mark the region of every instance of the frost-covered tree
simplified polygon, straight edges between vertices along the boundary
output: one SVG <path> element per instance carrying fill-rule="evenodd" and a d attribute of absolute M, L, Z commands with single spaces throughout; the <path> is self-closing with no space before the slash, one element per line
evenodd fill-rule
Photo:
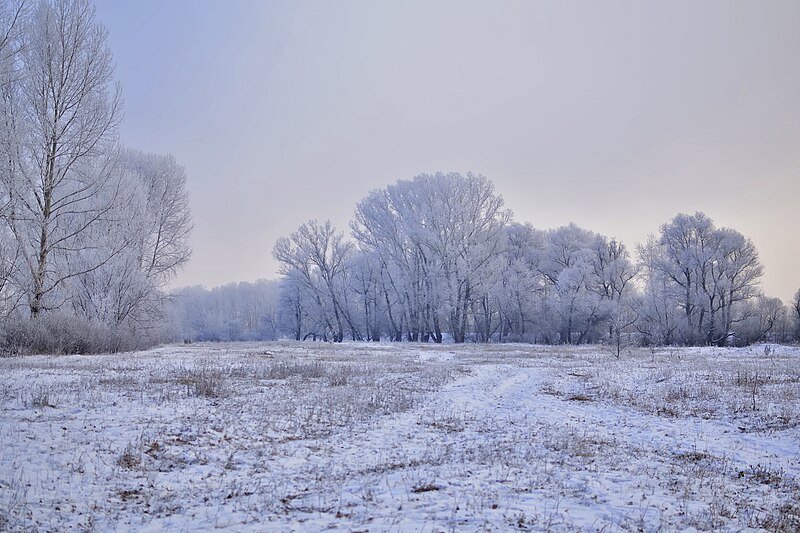
<path fill-rule="evenodd" d="M 636 272 L 629 258 L 625 246 L 617 241 L 571 224 L 546 232 L 537 268 L 543 277 L 545 293 L 549 306 L 558 316 L 558 341 L 564 343 L 596 342 L 611 334 L 610 322 L 622 300 L 632 286 L 631 282 Z"/>
<path fill-rule="evenodd" d="M 614 239 L 609 239 L 601 234 L 594 238 L 592 261 L 595 285 L 595 290 L 601 294 L 605 299 L 612 301 L 620 301 L 631 288 L 632 282 L 638 271 L 630 259 L 630 255 L 625 244 Z"/>
<path fill-rule="evenodd" d="M 307 335 L 315 335 L 318 329 L 310 320 L 310 309 L 315 305 L 307 298 L 307 291 L 301 275 L 297 272 L 291 271 L 284 275 L 280 281 L 279 290 L 279 310 L 280 314 L 279 325 L 280 329 L 296 340 L 304 340 Z"/>
<path fill-rule="evenodd" d="M 681 317 L 674 330 L 680 336 L 672 340 L 690 344 L 725 344 L 735 334 L 734 325 L 748 318 L 752 308 L 746 304 L 760 295 L 759 282 L 763 269 L 754 244 L 733 229 L 716 227 L 711 219 L 701 212 L 691 215 L 679 214 L 661 228 L 658 243 L 652 243 L 647 251 L 648 274 L 647 289 L 664 291 L 657 298 L 678 307 Z"/>
<path fill-rule="evenodd" d="M 493 184 L 485 177 L 469 173 L 465 176 L 457 173 L 422 174 L 411 180 L 401 180 L 383 190 L 374 191 L 358 204 L 352 229 L 353 234 L 365 252 L 376 256 L 382 266 L 395 300 L 402 302 L 404 324 L 410 339 L 442 341 L 442 321 L 446 323 L 455 342 L 465 342 L 476 309 L 488 302 L 493 270 L 489 265 L 501 253 L 502 230 L 510 222 L 511 212 L 503 208 L 503 199 L 495 193 Z"/>
<path fill-rule="evenodd" d="M 477 300 L 484 299 L 492 283 L 493 261 L 501 253 L 502 231 L 511 219 L 511 212 L 505 208 L 503 198 L 495 193 L 493 184 L 485 177 L 468 173 L 465 177 L 452 173 L 417 177 L 414 181 L 421 190 L 422 198 L 428 202 L 423 205 L 429 217 L 419 230 L 421 242 L 426 249 L 437 258 L 447 290 L 447 307 L 452 335 L 456 342 L 464 342 L 467 336 L 470 309 Z"/>
<path fill-rule="evenodd" d="M 74 256 L 82 252 L 87 233 L 106 219 L 114 209 L 121 178 L 114 171 L 116 160 L 114 153 L 117 126 L 121 116 L 121 100 L 119 88 L 112 85 L 113 65 L 105 28 L 95 20 L 95 9 L 88 0 L 42 0 L 34 8 L 25 25 L 25 44 L 21 52 L 21 78 L 15 120 L 25 123 L 20 128 L 19 162 L 14 172 L 3 176 L 9 206 L 6 218 L 19 246 L 21 261 L 18 283 L 26 292 L 31 316 L 37 317 L 43 309 L 59 308 L 68 298 L 57 291 L 66 280 L 100 267 L 125 247 L 122 241 L 106 254 L 95 254 L 90 262 L 86 253 L 76 263 Z"/>
<path fill-rule="evenodd" d="M 746 304 L 750 308 L 746 318 L 737 325 L 736 342 L 740 344 L 750 344 L 760 342 L 784 342 L 788 340 L 790 335 L 789 318 L 786 307 L 780 299 L 763 296 L 759 296 Z"/>
<path fill-rule="evenodd" d="M 420 230 L 426 220 L 420 195 L 420 186 L 410 181 L 400 181 L 382 190 L 373 191 L 356 206 L 355 221 L 351 225 L 352 232 L 364 253 L 373 257 L 380 267 L 382 286 L 388 299 L 387 306 L 392 329 L 401 335 L 404 330 L 408 341 L 426 341 L 431 338 L 440 343 L 442 338 L 442 301 L 445 295 L 441 269 L 436 256 L 423 244 Z"/>
<path fill-rule="evenodd" d="M 142 216 L 144 212 L 139 192 L 135 184 L 123 180 L 113 194 L 117 197 L 112 200 L 101 197 L 100 202 L 110 201 L 111 208 L 107 212 L 101 224 L 92 224 L 74 237 L 75 253 L 70 254 L 69 260 L 73 275 L 62 281 L 59 293 L 66 300 L 74 313 L 86 319 L 118 327 L 130 318 L 136 318 L 142 302 L 151 296 L 152 291 L 144 276 L 137 256 L 139 251 L 136 245 L 143 223 Z M 126 243 L 125 249 L 118 250 L 120 241 Z"/>
<path fill-rule="evenodd" d="M 373 191 L 356 206 L 355 220 L 351 225 L 352 232 L 365 255 L 372 257 L 374 262 L 380 266 L 383 284 L 402 311 L 400 322 L 406 328 L 408 340 L 426 340 L 434 328 L 440 333 L 437 301 L 442 296 L 426 289 L 432 281 L 426 277 L 426 270 L 432 266 L 415 233 L 417 228 L 412 220 L 422 220 L 414 188 L 407 180 L 384 189 Z M 431 326 L 435 320 L 436 327 Z"/>
<path fill-rule="evenodd" d="M 84 260 L 83 272 L 70 278 L 66 283 L 75 312 L 85 317 L 118 327 L 124 324 L 139 331 L 153 326 L 163 319 L 163 288 L 190 256 L 188 238 L 192 227 L 189 209 L 185 170 L 177 164 L 172 156 L 162 156 L 127 150 L 121 153 L 116 171 L 122 176 L 120 186 L 115 192 L 117 200 L 103 223 L 87 229 L 81 236 L 86 242 L 82 243 L 82 252 L 74 260 Z M 112 255 L 97 268 L 91 268 L 97 260 L 96 255 L 101 259 Z M 126 243 L 124 250 L 114 253 L 118 242 Z"/>
<path fill-rule="evenodd" d="M 282 273 L 291 277 L 292 281 L 298 283 L 305 294 L 305 300 L 313 303 L 313 307 L 310 311 L 316 316 L 318 325 L 322 327 L 320 335 L 329 336 L 336 342 L 341 342 L 344 337 L 345 328 L 348 328 L 354 340 L 360 340 L 362 336 L 355 324 L 346 300 L 346 293 L 349 261 L 353 248 L 351 243 L 345 241 L 343 235 L 335 230 L 329 221 L 322 223 L 312 220 L 302 225 L 288 237 L 279 238 L 273 250 L 273 255 L 280 264 Z"/>
<path fill-rule="evenodd" d="M 545 282 L 538 267 L 544 245 L 544 233 L 535 229 L 529 224 L 513 224 L 506 227 L 505 240 L 501 257 L 502 263 L 499 269 L 499 279 L 495 285 L 493 292 L 501 324 L 497 340 L 521 341 L 528 340 L 544 341 L 536 336 L 541 322 L 537 312 L 545 286 Z"/>
<path fill-rule="evenodd" d="M 359 329 L 363 331 L 365 340 L 380 341 L 382 332 L 385 328 L 383 314 L 384 306 L 384 291 L 381 278 L 381 263 L 375 255 L 360 253 L 353 256 L 348 269 L 352 279 L 351 286 L 357 300 L 354 306 L 360 310 L 360 322 Z"/>
<path fill-rule="evenodd" d="M 638 319 L 634 326 L 641 336 L 642 342 L 647 345 L 671 345 L 677 340 L 680 319 L 676 296 L 671 280 L 662 273 L 662 251 L 658 242 L 654 236 L 650 236 L 645 244 L 638 247 L 640 272 L 643 289 Z"/>
<path fill-rule="evenodd" d="M 678 300 L 684 315 L 685 328 L 683 333 L 685 341 L 691 343 L 698 342 L 699 338 L 701 307 L 698 288 L 698 260 L 704 261 L 707 246 L 714 228 L 711 220 L 702 213 L 698 213 L 692 216 L 681 214 L 677 215 L 670 223 L 664 224 L 661 228 L 659 243 L 660 247 L 655 266 L 670 282 L 674 298 Z"/>
<path fill-rule="evenodd" d="M 192 220 L 189 205 L 186 170 L 170 155 L 147 154 L 139 151 L 128 149 L 122 155 L 121 167 L 127 178 L 137 190 L 139 198 L 137 207 L 141 214 L 139 218 L 141 226 L 136 243 L 141 259 L 141 269 L 148 280 L 161 287 L 174 278 L 177 272 L 189 259 L 191 255 L 188 238 L 192 228 Z"/>
<path fill-rule="evenodd" d="M 743 314 L 737 314 L 737 308 L 740 304 L 762 296 L 759 284 L 764 271 L 759 259 L 758 253 L 752 242 L 737 231 L 727 228 L 721 228 L 718 232 L 718 247 L 709 267 L 709 276 L 711 283 L 703 285 L 710 311 L 709 324 L 709 331 L 706 338 L 709 343 L 724 345 L 734 330 L 735 323 L 743 319 Z M 717 298 L 711 298 L 710 293 L 717 293 Z M 720 326 L 716 326 L 719 320 Z"/>
<path fill-rule="evenodd" d="M 601 296 L 601 307 L 598 314 L 599 319 L 598 324 L 608 322 L 608 337 L 615 347 L 618 358 L 624 345 L 630 344 L 635 325 L 638 320 L 641 301 L 633 286 L 633 280 L 639 271 L 630 259 L 626 246 L 617 240 L 598 235 L 595 239 L 592 260 L 594 274 L 592 290 Z"/>

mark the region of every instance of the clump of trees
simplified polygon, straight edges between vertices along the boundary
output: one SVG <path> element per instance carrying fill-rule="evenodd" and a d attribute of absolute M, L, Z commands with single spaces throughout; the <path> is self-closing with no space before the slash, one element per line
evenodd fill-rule
<path fill-rule="evenodd" d="M 87 0 L 42 0 L 0 3 L 0 298 L 5 350 L 50 351 L 113 351 L 142 347 L 160 338 L 164 313 L 163 289 L 189 257 L 188 236 L 191 229 L 185 170 L 170 156 L 147 154 L 121 146 L 117 130 L 122 118 L 121 88 L 114 83 L 112 55 L 107 44 L 107 31 L 95 18 L 95 7 Z"/>
<path fill-rule="evenodd" d="M 281 317 L 278 311 L 280 283 L 275 280 L 259 280 L 253 283 L 242 282 L 228 284 L 208 290 L 198 286 L 183 288 L 172 293 L 169 306 L 171 319 L 175 329 L 173 338 L 187 342 L 208 341 L 268 341 L 277 340 L 286 326 L 280 323 Z"/>
<path fill-rule="evenodd" d="M 763 296 L 759 283 L 764 271 L 753 242 L 731 228 L 719 228 L 703 213 L 676 215 L 632 255 L 623 243 L 572 224 L 546 231 L 515 222 L 488 178 L 472 174 L 424 174 L 372 192 L 358 204 L 350 228 L 351 240 L 328 222 L 308 221 L 290 235 L 277 241 L 273 252 L 281 267 L 279 322 L 282 332 L 293 339 L 429 341 L 480 342 L 518 341 L 544 343 L 611 343 L 618 352 L 626 344 L 726 345 L 788 340 L 798 333 L 788 310 L 779 299 Z M 794 304 L 794 322 L 800 324 L 800 290 Z"/>

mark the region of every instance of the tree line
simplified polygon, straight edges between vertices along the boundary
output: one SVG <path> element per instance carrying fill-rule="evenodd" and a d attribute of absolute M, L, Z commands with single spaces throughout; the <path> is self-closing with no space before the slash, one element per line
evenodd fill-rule
<path fill-rule="evenodd" d="M 282 324 L 279 303 L 280 285 L 277 280 L 262 280 L 251 283 L 246 282 L 232 283 L 210 289 L 206 289 L 200 286 L 192 286 L 173 291 L 169 306 L 169 315 L 172 326 L 171 334 L 174 339 L 194 342 L 207 341 L 215 342 L 238 341 L 274 341 L 285 335 L 286 326 Z"/>
<path fill-rule="evenodd" d="M 185 170 L 171 155 L 147 154 L 121 145 L 118 132 L 122 117 L 123 102 L 120 85 L 114 82 L 114 66 L 106 29 L 96 19 L 94 5 L 88 0 L 43 0 L 34 2 L 0 1 L 0 313 L 2 317 L 3 350 L 54 351 L 114 351 L 145 346 L 163 338 L 164 288 L 190 256 L 188 238 L 192 225 L 187 196 Z"/>
<path fill-rule="evenodd" d="M 476 174 L 426 173 L 372 192 L 357 204 L 348 237 L 329 223 L 311 220 L 276 242 L 273 253 L 281 268 L 279 322 L 280 333 L 296 339 L 441 342 L 446 339 L 455 342 L 611 343 L 619 350 L 626 344 L 737 345 L 766 341 L 790 341 L 800 336 L 800 290 L 789 308 L 776 298 L 765 297 L 759 286 L 764 270 L 753 242 L 734 229 L 717 226 L 705 213 L 678 214 L 632 253 L 622 242 L 572 224 L 546 231 L 515 221 L 489 179 Z"/>

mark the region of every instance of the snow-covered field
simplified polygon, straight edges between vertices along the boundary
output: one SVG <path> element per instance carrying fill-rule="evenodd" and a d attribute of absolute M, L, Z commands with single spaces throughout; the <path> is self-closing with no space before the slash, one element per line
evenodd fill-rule
<path fill-rule="evenodd" d="M 21 357 L 0 359 L 0 530 L 162 530 L 345 531 L 593 530 L 756 529 L 797 531 L 800 527 L 800 348 L 758 346 L 746 349 L 664 349 L 631 351 L 619 359 L 599 347 L 535 347 L 519 345 L 438 346 L 296 343 L 169 346 L 142 353 L 108 356 Z"/>

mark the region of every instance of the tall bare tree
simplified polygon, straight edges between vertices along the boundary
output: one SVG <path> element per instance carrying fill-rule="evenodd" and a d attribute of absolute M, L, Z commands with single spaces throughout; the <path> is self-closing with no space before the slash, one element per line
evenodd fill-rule
<path fill-rule="evenodd" d="M 107 46 L 107 31 L 95 19 L 95 7 L 87 0 L 41 0 L 33 10 L 25 28 L 26 42 L 21 54 L 23 73 L 20 85 L 19 117 L 25 124 L 20 151 L 19 173 L 4 178 L 10 204 L 7 219 L 19 246 L 23 264 L 18 282 L 26 290 L 31 317 L 37 317 L 43 309 L 61 306 L 67 297 L 56 295 L 56 291 L 67 279 L 98 268 L 124 248 L 124 242 L 105 254 L 96 253 L 92 262 L 81 261 L 78 267 L 70 256 L 84 251 L 86 243 L 81 236 L 110 215 L 117 197 L 119 174 L 115 172 L 117 161 L 115 155 L 116 133 L 121 114 L 120 89 L 112 85 L 113 67 L 112 56 Z"/>

